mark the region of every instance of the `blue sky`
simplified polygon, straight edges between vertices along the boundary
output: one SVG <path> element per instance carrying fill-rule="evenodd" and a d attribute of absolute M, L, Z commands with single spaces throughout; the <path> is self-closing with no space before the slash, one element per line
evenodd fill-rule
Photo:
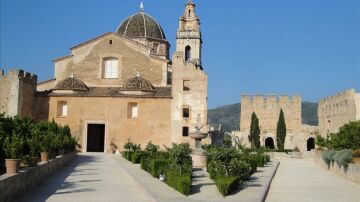
<path fill-rule="evenodd" d="M 198 15 L 201 19 L 204 45 L 203 50 L 203 66 L 209 77 L 209 108 L 239 102 L 241 93 L 257 94 L 301 94 L 304 101 L 317 101 L 322 98 L 348 88 L 360 89 L 360 4 L 358 0 L 303 0 L 299 1 L 289 0 L 195 0 Z M 53 77 L 53 59 L 69 54 L 69 48 L 79 43 L 116 29 L 123 19 L 139 10 L 140 0 L 63 0 L 59 1 L 39 0 L 0 0 L 1 8 L 0 67 L 6 70 L 13 68 L 21 68 L 39 75 L 39 80 L 45 80 Z M 174 51 L 175 46 L 175 38 L 179 17 L 183 11 L 186 0 L 144 0 L 145 11 L 156 18 L 162 26 Z"/>

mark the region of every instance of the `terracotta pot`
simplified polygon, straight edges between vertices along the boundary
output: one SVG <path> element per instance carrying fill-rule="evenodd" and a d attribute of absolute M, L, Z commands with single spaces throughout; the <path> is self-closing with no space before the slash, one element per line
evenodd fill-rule
<path fill-rule="evenodd" d="M 6 159 L 6 173 L 9 174 L 14 174 L 18 172 L 20 167 L 21 160 L 19 159 Z"/>
<path fill-rule="evenodd" d="M 41 152 L 41 162 L 48 162 L 49 160 L 49 153 L 47 152 Z"/>
<path fill-rule="evenodd" d="M 353 163 L 356 164 L 360 164 L 360 157 L 353 157 L 352 160 Z"/>

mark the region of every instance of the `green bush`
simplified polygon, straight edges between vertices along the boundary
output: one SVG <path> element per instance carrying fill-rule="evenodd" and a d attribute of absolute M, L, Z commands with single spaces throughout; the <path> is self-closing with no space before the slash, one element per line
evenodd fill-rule
<path fill-rule="evenodd" d="M 154 177 L 158 178 L 161 174 L 165 174 L 166 172 L 169 168 L 169 160 L 165 159 L 152 159 L 150 162 L 150 167 L 151 171 L 150 174 Z"/>
<path fill-rule="evenodd" d="M 240 182 L 240 177 L 237 177 L 231 176 L 229 177 L 217 177 L 215 181 L 216 183 L 216 185 L 220 193 L 224 196 L 225 196 L 233 192 L 238 189 Z"/>
<path fill-rule="evenodd" d="M 151 172 L 150 161 L 151 160 L 149 155 L 143 155 L 142 157 L 141 155 L 140 165 L 141 169 L 142 169 L 150 173 Z"/>
<path fill-rule="evenodd" d="M 219 176 L 224 176 L 226 173 L 224 166 L 214 161 L 210 161 L 208 164 L 208 166 L 207 170 L 209 174 L 211 179 L 214 179 Z"/>
<path fill-rule="evenodd" d="M 336 152 L 331 150 L 327 150 L 322 153 L 322 158 L 325 162 L 326 164 L 330 165 L 330 163 L 334 160 L 333 157 L 335 153 Z"/>
<path fill-rule="evenodd" d="M 122 154 L 123 157 L 129 161 L 132 161 L 132 154 L 136 152 L 132 151 L 123 151 Z"/>
<path fill-rule="evenodd" d="M 191 173 L 192 171 L 192 159 L 190 155 L 191 151 L 190 145 L 187 143 L 183 143 L 181 144 L 174 144 L 172 145 L 172 149 L 169 150 L 169 154 L 170 164 L 171 169 L 178 171 L 180 174 Z"/>
<path fill-rule="evenodd" d="M 146 151 L 152 155 L 154 154 L 159 150 L 160 146 L 158 145 L 153 144 L 151 140 L 150 143 L 149 141 L 145 149 L 145 151 Z"/>
<path fill-rule="evenodd" d="M 141 159 L 143 155 L 144 156 L 150 155 L 146 152 L 141 152 L 138 151 L 131 154 L 131 159 L 132 163 L 137 164 L 141 163 Z"/>
<path fill-rule="evenodd" d="M 5 152 L 5 157 L 9 159 L 21 159 L 23 156 L 22 150 L 23 150 L 24 143 L 24 139 L 18 134 L 14 134 L 11 136 L 9 136 L 5 139 L 3 147 Z"/>
<path fill-rule="evenodd" d="M 230 162 L 229 167 L 229 175 L 232 176 L 236 176 L 240 177 L 241 180 L 245 180 L 246 179 L 250 176 L 251 172 L 250 164 L 247 162 L 243 160 L 236 159 L 232 159 Z"/>
<path fill-rule="evenodd" d="M 344 166 L 346 168 L 348 167 L 348 163 L 351 163 L 352 159 L 352 151 L 350 150 L 346 150 L 346 149 L 344 150 L 336 151 L 334 155 L 333 154 L 333 159 L 336 161 L 339 166 Z"/>
<path fill-rule="evenodd" d="M 191 188 L 191 174 L 178 175 L 176 171 L 171 171 L 171 170 L 166 173 L 166 181 L 168 185 L 174 188 L 174 189 L 187 196 L 190 194 Z"/>

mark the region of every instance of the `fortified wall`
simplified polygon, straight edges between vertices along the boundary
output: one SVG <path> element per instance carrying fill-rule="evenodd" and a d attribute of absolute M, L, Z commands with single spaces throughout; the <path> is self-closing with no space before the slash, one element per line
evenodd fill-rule
<path fill-rule="evenodd" d="M 288 96 L 279 96 L 273 95 L 263 96 L 257 95 L 253 96 L 249 95 L 242 95 L 241 106 L 240 131 L 250 133 L 251 117 L 253 112 L 255 112 L 259 120 L 259 124 L 261 129 L 261 133 L 276 133 L 277 123 L 279 118 L 280 110 L 283 109 L 284 113 L 287 130 L 287 132 L 294 133 L 300 133 L 302 124 L 301 117 L 301 97 L 297 95 L 291 98 Z"/>
<path fill-rule="evenodd" d="M 33 115 L 36 102 L 35 101 L 35 97 L 37 82 L 37 75 L 26 72 L 22 70 L 10 70 L 6 76 L 4 70 L 0 70 L 0 113 L 4 113 L 8 116 L 15 116 L 17 115 L 21 117 L 32 117 Z"/>
<path fill-rule="evenodd" d="M 354 89 L 349 89 L 342 92 L 340 92 L 335 95 L 327 97 L 323 99 L 319 102 L 318 112 L 319 122 L 319 131 L 322 136 L 326 136 L 327 134 L 334 133 L 338 132 L 340 127 L 347 123 L 351 121 L 360 120 L 360 93 L 356 93 Z"/>

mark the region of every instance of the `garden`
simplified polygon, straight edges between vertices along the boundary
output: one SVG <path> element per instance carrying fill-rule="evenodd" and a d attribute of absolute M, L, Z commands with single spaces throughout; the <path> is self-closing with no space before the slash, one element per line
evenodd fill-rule
<path fill-rule="evenodd" d="M 129 140 L 124 146 L 125 151 L 122 152 L 122 156 L 126 159 L 135 164 L 140 164 L 141 169 L 149 173 L 154 177 L 164 182 L 171 187 L 183 194 L 187 196 L 191 194 L 192 169 L 191 149 L 188 143 L 177 144 L 173 144 L 172 148 L 168 148 L 164 151 L 160 151 L 160 146 L 149 142 L 143 150 L 141 149 L 141 145 L 135 144 Z M 208 161 L 207 170 L 211 179 L 214 181 L 220 193 L 224 196 L 229 195 L 239 188 L 241 183 L 249 179 L 252 174 L 256 172 L 258 167 L 264 167 L 266 163 L 270 161 L 270 157 L 264 154 L 265 149 L 245 149 L 241 147 L 236 147 L 226 146 L 220 147 L 212 145 L 203 145 L 203 148 L 208 157 Z"/>
<path fill-rule="evenodd" d="M 6 173 L 10 174 L 17 173 L 20 168 L 31 167 L 36 167 L 38 162 L 46 162 L 54 158 L 59 155 L 63 155 L 75 151 L 77 144 L 77 139 L 71 136 L 70 128 L 67 126 L 61 126 L 53 121 L 51 122 L 46 121 L 36 122 L 30 118 L 6 117 L 2 114 L 0 114 L 0 175 Z"/>
<path fill-rule="evenodd" d="M 339 167 L 348 168 L 349 163 L 360 164 L 360 121 L 353 121 L 341 127 L 338 133 L 333 133 L 324 138 L 324 137 L 318 135 L 316 139 L 316 143 L 319 147 L 316 150 L 316 152 L 321 153 L 321 157 L 328 166 L 336 162 Z"/>

